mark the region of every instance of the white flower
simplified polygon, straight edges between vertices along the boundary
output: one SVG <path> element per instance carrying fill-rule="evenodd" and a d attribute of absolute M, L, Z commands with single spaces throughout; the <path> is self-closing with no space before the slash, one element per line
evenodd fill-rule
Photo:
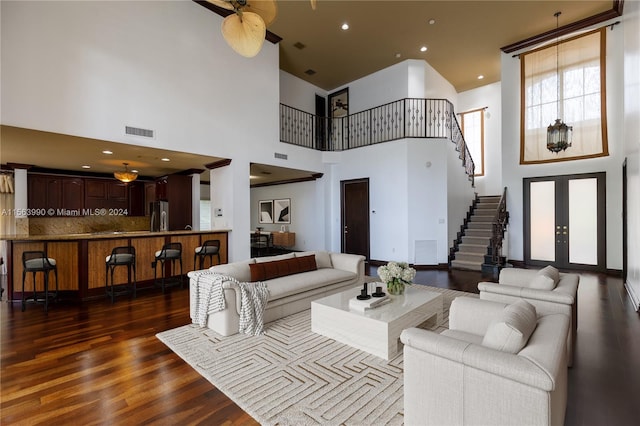
<path fill-rule="evenodd" d="M 410 284 L 414 280 L 416 273 L 416 269 L 412 268 L 405 262 L 396 262 L 392 261 L 385 265 L 379 267 L 377 271 L 379 278 L 380 276 L 381 281 L 386 283 L 396 279 L 400 280 L 406 284 Z"/>

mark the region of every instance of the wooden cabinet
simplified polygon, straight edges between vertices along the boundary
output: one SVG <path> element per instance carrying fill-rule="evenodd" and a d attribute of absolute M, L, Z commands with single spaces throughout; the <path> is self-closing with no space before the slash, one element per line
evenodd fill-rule
<path fill-rule="evenodd" d="M 85 179 L 85 208 L 90 209 L 111 209 L 128 210 L 129 206 L 128 188 L 126 184 L 119 181 L 108 179 Z"/>
<path fill-rule="evenodd" d="M 27 183 L 28 192 L 27 201 L 28 209 L 47 210 L 46 216 L 65 215 L 64 211 L 78 210 L 80 215 L 84 206 L 84 180 L 79 178 L 51 175 L 45 175 L 33 174 L 28 176 Z M 50 214 L 50 209 L 54 209 L 54 214 Z M 38 216 L 43 216 L 43 214 L 38 214 Z"/>
<path fill-rule="evenodd" d="M 295 233 L 291 232 L 271 232 L 272 240 L 272 244 L 275 246 L 287 247 L 291 247 L 295 245 Z"/>
<path fill-rule="evenodd" d="M 193 226 L 192 221 L 192 180 L 191 176 L 185 175 L 168 175 L 158 179 L 156 182 L 156 200 L 165 200 L 169 202 L 169 230 L 184 230 L 187 226 Z"/>

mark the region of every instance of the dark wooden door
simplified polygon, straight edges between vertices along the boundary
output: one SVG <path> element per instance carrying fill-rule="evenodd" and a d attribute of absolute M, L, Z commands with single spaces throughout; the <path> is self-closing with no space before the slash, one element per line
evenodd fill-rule
<path fill-rule="evenodd" d="M 315 115 L 316 125 L 315 127 L 316 149 L 321 150 L 326 150 L 326 121 L 327 123 L 326 115 L 326 100 L 323 96 L 317 95 L 315 97 Z"/>
<path fill-rule="evenodd" d="M 370 250 L 370 234 L 369 211 L 369 178 L 341 181 L 341 220 L 342 240 L 341 249 L 343 253 L 359 254 L 364 256 L 369 260 Z"/>

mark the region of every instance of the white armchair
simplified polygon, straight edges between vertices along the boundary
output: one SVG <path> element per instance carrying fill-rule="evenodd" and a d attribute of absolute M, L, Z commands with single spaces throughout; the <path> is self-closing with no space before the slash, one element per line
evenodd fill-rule
<path fill-rule="evenodd" d="M 404 420 L 407 425 L 562 425 L 564 421 L 567 393 L 566 337 L 569 326 L 569 318 L 562 314 L 536 316 L 534 311 L 534 328 L 524 347 L 514 354 L 489 347 L 485 336 L 504 314 L 508 305 L 466 297 L 454 299 L 450 309 L 450 329 L 440 334 L 416 328 L 405 329 L 400 336 L 404 345 Z"/>
<path fill-rule="evenodd" d="M 562 313 L 570 317 L 570 331 L 567 342 L 568 360 L 568 366 L 572 366 L 574 358 L 574 353 L 577 334 L 577 304 L 578 300 L 577 293 L 579 285 L 580 275 L 572 273 L 559 273 L 554 289 L 548 290 L 532 287 L 532 282 L 540 277 L 540 270 L 515 268 L 505 268 L 500 271 L 499 283 L 483 282 L 478 283 L 481 299 L 505 303 L 512 303 L 517 300 L 522 299 L 526 300 L 536 307 L 538 313 Z"/>

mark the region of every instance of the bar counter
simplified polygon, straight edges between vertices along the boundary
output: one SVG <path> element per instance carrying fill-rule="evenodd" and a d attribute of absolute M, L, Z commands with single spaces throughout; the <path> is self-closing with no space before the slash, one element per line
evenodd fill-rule
<path fill-rule="evenodd" d="M 138 231 L 86 233 L 54 235 L 0 236 L 7 243 L 7 297 L 10 302 L 21 299 L 23 266 L 22 261 L 22 252 L 34 250 L 45 251 L 48 257 L 55 259 L 58 271 L 58 287 L 61 299 L 80 301 L 98 297 L 105 297 L 106 259 L 114 247 L 132 245 L 136 251 L 136 276 L 138 290 L 153 286 L 154 272 L 152 263 L 155 259 L 155 253 L 160 250 L 165 243 L 178 242 L 182 243 L 182 254 L 183 274 L 195 269 L 193 262 L 195 249 L 207 240 L 216 239 L 220 241 L 220 263 L 228 263 L 228 229 L 196 231 L 189 230 L 156 232 Z M 127 281 L 127 268 L 116 268 L 114 276 L 114 284 L 121 284 Z M 31 274 L 27 274 L 24 287 L 27 294 L 33 291 L 33 280 Z M 36 289 L 43 290 L 42 272 L 36 278 Z M 55 282 L 51 274 L 49 281 L 49 290 L 55 290 Z M 176 273 L 180 273 L 178 265 Z"/>

